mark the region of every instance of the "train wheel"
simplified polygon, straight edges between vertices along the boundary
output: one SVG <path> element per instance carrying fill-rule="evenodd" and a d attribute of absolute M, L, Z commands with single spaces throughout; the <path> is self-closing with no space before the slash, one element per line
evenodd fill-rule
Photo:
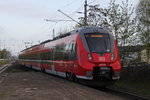
<path fill-rule="evenodd" d="M 66 73 L 66 78 L 69 80 L 74 82 L 75 80 L 75 75 L 71 73 L 67 72 Z"/>
<path fill-rule="evenodd" d="M 75 82 L 75 75 L 71 73 L 70 72 L 70 77 L 71 81 Z"/>
<path fill-rule="evenodd" d="M 70 76 L 68 72 L 66 72 L 66 77 L 68 80 Z"/>
<path fill-rule="evenodd" d="M 41 72 L 45 73 L 45 69 L 43 68 L 41 68 Z"/>
<path fill-rule="evenodd" d="M 79 79 L 77 78 L 75 74 L 74 75 L 74 82 L 79 83 Z"/>
<path fill-rule="evenodd" d="M 79 79 L 77 78 L 75 74 L 66 72 L 66 78 L 71 81 L 78 83 L 79 83 Z"/>

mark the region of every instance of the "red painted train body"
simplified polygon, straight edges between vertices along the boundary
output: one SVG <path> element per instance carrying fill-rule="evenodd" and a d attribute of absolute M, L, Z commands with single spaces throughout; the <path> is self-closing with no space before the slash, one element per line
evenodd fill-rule
<path fill-rule="evenodd" d="M 72 80 L 77 79 L 81 79 L 87 81 L 91 84 L 91 83 L 98 82 L 98 84 L 103 83 L 103 81 L 108 81 L 108 82 L 119 79 L 120 78 L 120 74 L 121 68 L 120 59 L 118 54 L 118 50 L 117 46 L 113 37 L 109 32 L 102 28 L 93 26 L 88 26 L 90 27 L 83 27 L 75 30 L 71 32 L 60 36 L 55 38 L 54 39 L 26 49 L 22 51 L 21 52 L 19 56 L 19 60 L 21 64 L 30 67 L 47 72 L 53 74 L 72 79 Z"/>

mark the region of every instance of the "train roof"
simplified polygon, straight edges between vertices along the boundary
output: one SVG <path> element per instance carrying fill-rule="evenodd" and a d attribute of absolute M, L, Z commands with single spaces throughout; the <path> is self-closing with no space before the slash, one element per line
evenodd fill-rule
<path fill-rule="evenodd" d="M 39 45 L 34 45 L 21 51 L 22 53 L 24 51 L 32 48 L 37 46 Z"/>
<path fill-rule="evenodd" d="M 46 40 L 40 43 L 41 44 L 42 44 L 53 41 L 54 40 Z"/>
<path fill-rule="evenodd" d="M 78 32 L 80 34 L 85 33 L 96 33 L 94 32 L 101 33 L 109 33 L 107 30 L 101 27 L 95 26 L 84 26 L 86 27 L 82 27 L 75 30 L 77 34 Z"/>
<path fill-rule="evenodd" d="M 28 50 L 34 47 L 47 43 L 58 39 L 63 38 L 70 35 L 75 34 L 89 33 L 95 33 L 93 32 L 104 33 L 109 33 L 109 32 L 101 27 L 95 26 L 83 26 L 85 27 L 81 27 L 73 30 L 73 31 L 63 34 L 59 35 L 60 36 L 55 37 L 51 40 L 47 40 L 42 42 L 39 44 L 32 46 L 21 51 L 22 52 L 26 50 Z"/>

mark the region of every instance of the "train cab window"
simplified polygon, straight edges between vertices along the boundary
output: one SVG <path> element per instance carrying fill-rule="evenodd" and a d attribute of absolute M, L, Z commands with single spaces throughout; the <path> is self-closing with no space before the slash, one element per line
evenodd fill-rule
<path fill-rule="evenodd" d="M 85 34 L 85 36 L 88 46 L 90 50 L 90 52 L 97 53 L 104 53 L 111 52 L 111 47 L 110 38 L 108 34 L 96 33 L 98 34 L 94 33 L 96 34 L 92 33 L 90 34 L 89 32 L 89 34 Z"/>

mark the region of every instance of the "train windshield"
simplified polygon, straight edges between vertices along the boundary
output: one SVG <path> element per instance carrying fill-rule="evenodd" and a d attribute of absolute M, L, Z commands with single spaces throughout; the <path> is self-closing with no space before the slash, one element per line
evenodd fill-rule
<path fill-rule="evenodd" d="M 85 34 L 85 36 L 88 46 L 90 50 L 90 52 L 97 53 L 106 53 L 111 52 L 111 43 L 110 45 L 111 41 L 110 43 L 110 38 L 108 34 L 96 33 L 98 34 L 90 33 L 92 34 L 88 33 L 90 34 Z"/>

